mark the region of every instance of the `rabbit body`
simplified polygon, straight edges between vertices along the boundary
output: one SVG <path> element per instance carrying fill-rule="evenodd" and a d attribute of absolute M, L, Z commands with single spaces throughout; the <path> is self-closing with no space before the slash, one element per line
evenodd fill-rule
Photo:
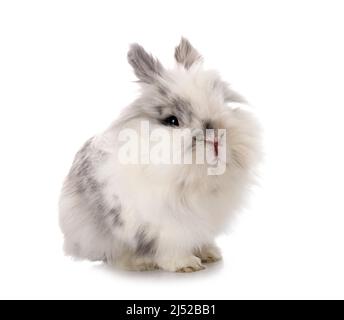
<path fill-rule="evenodd" d="M 259 128 L 256 120 L 251 113 L 238 106 L 242 102 L 241 97 L 222 81 L 216 72 L 203 70 L 201 57 L 186 39 L 182 39 L 175 52 L 177 67 L 173 70 L 165 70 L 161 63 L 143 50 L 139 45 L 133 45 L 128 54 L 128 59 L 141 83 L 142 93 L 120 116 L 105 132 L 88 140 L 77 154 L 64 184 L 60 199 L 60 225 L 64 235 L 65 251 L 68 255 L 94 261 L 101 260 L 133 270 L 145 270 L 160 268 L 169 271 L 189 272 L 204 269 L 203 263 L 217 261 L 222 257 L 214 241 L 245 202 L 247 191 L 253 183 L 256 165 L 260 159 Z M 126 163 L 119 160 L 122 145 L 119 138 L 124 129 L 131 129 L 143 140 L 148 139 L 142 136 L 142 121 L 148 121 L 152 130 L 162 128 L 170 134 L 175 127 L 177 118 L 178 128 L 225 129 L 225 149 L 224 172 L 218 175 L 209 175 L 207 164 Z M 215 159 L 219 157 L 212 144 L 205 152 Z M 173 114 L 173 125 L 166 124 L 166 119 L 170 119 Z M 172 145 L 171 152 L 181 152 Z M 192 129 L 189 134 L 194 138 Z"/>

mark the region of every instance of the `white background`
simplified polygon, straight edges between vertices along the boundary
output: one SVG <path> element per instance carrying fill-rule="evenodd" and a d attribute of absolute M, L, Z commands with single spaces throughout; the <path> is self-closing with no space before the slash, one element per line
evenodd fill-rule
<path fill-rule="evenodd" d="M 160 299 L 301 298 L 344 298 L 344 207 L 343 203 L 344 159 L 343 145 L 344 133 L 344 25 L 342 1 L 264 1 L 184 1 L 16 1 L 0 2 L 0 137 L 1 141 L 0 172 L 0 298 L 61 298 Z M 173 63 L 173 50 L 182 35 L 186 36 L 203 55 L 207 66 L 216 69 L 247 98 L 260 118 L 265 131 L 265 163 L 262 169 L 261 186 L 255 190 L 250 206 L 219 242 L 223 250 L 224 262 L 196 274 L 172 274 L 163 272 L 137 273 L 114 270 L 98 264 L 73 261 L 62 254 L 62 238 L 58 226 L 57 202 L 61 185 L 76 151 L 87 138 L 105 129 L 123 107 L 132 101 L 137 93 L 135 78 L 125 58 L 129 43 L 138 41 L 170 67 Z"/>

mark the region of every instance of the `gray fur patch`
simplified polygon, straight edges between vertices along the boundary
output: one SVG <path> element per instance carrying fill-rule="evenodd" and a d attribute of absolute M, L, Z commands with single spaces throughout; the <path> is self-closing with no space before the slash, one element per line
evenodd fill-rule
<path fill-rule="evenodd" d="M 163 112 L 163 107 L 161 106 L 157 106 L 156 108 L 158 112 L 159 116 L 162 116 Z"/>
<path fill-rule="evenodd" d="M 159 106 L 156 107 L 158 111 L 158 115 L 159 115 L 157 119 L 161 121 L 162 120 L 171 115 L 173 115 L 177 117 L 180 124 L 183 125 L 188 125 L 192 120 L 193 116 L 193 112 L 190 103 L 184 99 L 180 97 L 177 97 L 172 95 L 170 96 L 166 96 L 166 97 L 163 104 Z"/>
<path fill-rule="evenodd" d="M 174 107 L 177 118 L 179 118 L 185 123 L 190 123 L 192 119 L 193 115 L 193 114 L 190 103 L 187 101 L 179 97 L 173 97 L 175 98 L 171 98 L 171 105 Z"/>
<path fill-rule="evenodd" d="M 162 105 L 157 106 L 158 114 L 161 116 L 165 116 L 174 115 L 185 124 L 191 122 L 193 114 L 190 102 L 183 98 L 176 95 L 172 93 L 166 88 L 159 85 L 158 90 L 161 96 Z"/>
<path fill-rule="evenodd" d="M 201 60 L 202 58 L 200 54 L 198 52 L 191 44 L 188 40 L 183 37 L 182 36 L 180 43 L 175 49 L 175 55 L 174 55 L 177 62 L 183 65 L 187 69 L 188 69 L 197 61 Z"/>
<path fill-rule="evenodd" d="M 108 216 L 110 217 L 112 224 L 114 227 L 121 226 L 123 225 L 123 221 L 121 219 L 121 207 L 119 204 L 117 207 L 110 209 L 109 213 L 108 211 Z"/>
<path fill-rule="evenodd" d="M 106 155 L 105 153 L 92 147 L 92 139 L 89 139 L 79 151 L 76 155 L 75 159 L 68 177 L 68 184 L 70 192 L 76 192 L 79 196 L 83 198 L 83 204 L 92 215 L 94 222 L 102 233 L 106 233 L 110 231 L 111 228 L 121 226 L 122 223 L 120 215 L 121 211 L 121 207 L 119 199 L 115 196 L 114 205 L 110 206 L 105 200 L 103 194 L 103 186 L 95 177 L 95 168 L 98 162 L 102 160 Z"/>
<path fill-rule="evenodd" d="M 137 232 L 135 236 L 135 238 L 137 242 L 136 250 L 136 254 L 140 256 L 147 255 L 154 255 L 156 251 L 156 240 L 154 239 L 147 239 L 147 233 L 144 227 L 140 227 Z"/>
<path fill-rule="evenodd" d="M 169 116 L 174 115 L 178 118 L 180 125 L 186 125 L 186 126 L 190 124 L 194 116 L 191 105 L 188 101 L 180 97 L 173 95 L 168 94 L 168 95 L 159 99 L 154 100 L 154 101 L 142 99 L 137 100 L 135 104 L 131 107 L 132 109 L 130 113 L 123 121 L 123 122 L 131 120 L 136 118 L 141 119 L 145 119 L 156 122 L 160 122 Z"/>
<path fill-rule="evenodd" d="M 158 90 L 159 94 L 163 97 L 167 97 L 168 95 L 168 90 L 162 86 L 160 86 L 162 85 L 158 86 Z"/>
<path fill-rule="evenodd" d="M 146 52 L 143 47 L 138 44 L 132 44 L 129 51 L 127 56 L 129 64 L 132 66 L 136 75 L 142 82 L 150 84 L 154 83 L 157 79 L 157 76 L 161 76 L 163 71 L 163 67 L 160 62 L 151 55 Z"/>

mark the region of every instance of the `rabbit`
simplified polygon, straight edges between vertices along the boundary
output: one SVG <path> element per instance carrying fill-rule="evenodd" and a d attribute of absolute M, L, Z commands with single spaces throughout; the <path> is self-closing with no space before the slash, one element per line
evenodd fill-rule
<path fill-rule="evenodd" d="M 261 157 L 260 125 L 242 96 L 233 90 L 215 71 L 204 69 L 203 58 L 187 39 L 182 38 L 174 53 L 176 63 L 174 69 L 166 69 L 155 57 L 148 53 L 138 44 L 131 44 L 127 57 L 140 84 L 140 94 L 135 101 L 121 111 L 119 116 L 104 132 L 89 139 L 77 153 L 69 173 L 64 182 L 59 202 L 59 223 L 64 236 L 64 249 L 66 254 L 76 258 L 100 261 L 126 269 L 139 271 L 158 269 L 173 272 L 192 272 L 204 269 L 206 264 L 222 259 L 221 252 L 215 242 L 216 237 L 222 233 L 246 202 L 246 195 L 256 181 L 256 170 Z M 214 158 L 208 163 L 154 163 L 147 161 L 125 163 L 119 159 L 124 147 L 121 135 L 125 130 L 136 133 L 139 141 L 147 142 L 148 137 L 142 135 L 142 122 L 148 123 L 151 130 L 160 129 L 170 135 L 177 130 L 189 129 L 187 136 L 192 142 L 184 149 L 188 156 L 194 151 L 196 142 L 201 141 L 206 155 Z M 209 142 L 205 137 L 199 139 L 199 132 L 224 129 L 225 133 Z M 209 175 L 209 169 L 217 161 L 222 161 L 222 173 Z M 180 154 L 181 149 L 170 145 L 171 153 Z M 225 159 L 219 156 L 220 145 L 226 155 Z"/>

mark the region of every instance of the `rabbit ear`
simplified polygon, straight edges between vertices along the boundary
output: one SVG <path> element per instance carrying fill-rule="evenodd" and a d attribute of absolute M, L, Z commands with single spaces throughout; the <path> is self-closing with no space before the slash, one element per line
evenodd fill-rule
<path fill-rule="evenodd" d="M 188 69 L 197 61 L 203 60 L 202 59 L 202 57 L 186 38 L 182 37 L 180 43 L 175 49 L 175 53 L 174 55 L 177 62 L 181 64 L 187 69 Z"/>
<path fill-rule="evenodd" d="M 151 84 L 155 82 L 158 76 L 161 76 L 163 71 L 163 67 L 160 62 L 151 55 L 146 52 L 143 47 L 136 43 L 131 45 L 130 49 L 127 56 L 129 64 L 133 67 L 135 73 L 139 80 L 145 83 Z"/>

